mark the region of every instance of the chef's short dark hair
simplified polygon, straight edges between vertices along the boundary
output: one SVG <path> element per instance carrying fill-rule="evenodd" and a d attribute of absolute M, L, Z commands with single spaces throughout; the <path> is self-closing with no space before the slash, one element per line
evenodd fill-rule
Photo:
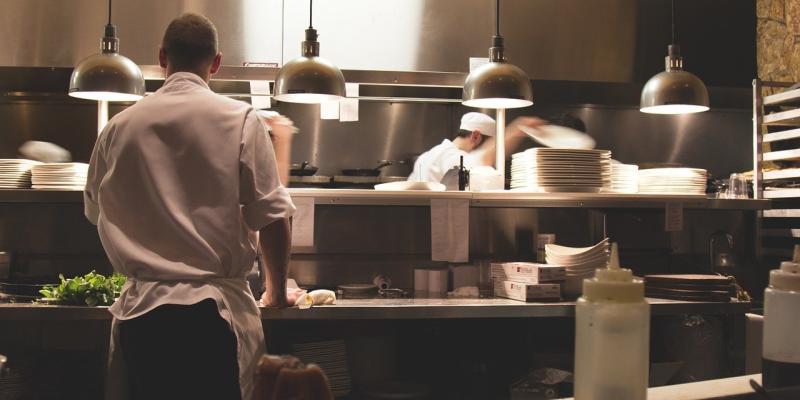
<path fill-rule="evenodd" d="M 171 21 L 164 34 L 162 46 L 169 62 L 174 70 L 194 71 L 211 64 L 218 53 L 218 37 L 217 30 L 213 23 L 206 17 L 195 13 L 186 13 Z"/>

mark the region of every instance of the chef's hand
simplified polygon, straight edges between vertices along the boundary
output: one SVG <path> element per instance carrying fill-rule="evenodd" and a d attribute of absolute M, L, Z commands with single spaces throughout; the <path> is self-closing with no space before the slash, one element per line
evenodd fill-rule
<path fill-rule="evenodd" d="M 536 128 L 547 124 L 547 121 L 534 117 L 526 117 L 522 116 L 515 119 L 512 123 L 508 125 L 507 129 L 507 133 L 513 136 L 527 137 L 526 133 L 522 131 L 520 127 Z"/>
<path fill-rule="evenodd" d="M 298 131 L 291 119 L 279 114 L 265 119 L 265 123 L 268 124 L 271 129 L 271 137 L 274 143 L 275 141 L 291 142 L 293 134 Z"/>
<path fill-rule="evenodd" d="M 270 291 L 266 291 L 262 294 L 260 302 L 262 306 L 273 308 L 285 308 L 293 306 L 296 302 L 306 291 L 302 289 L 294 288 L 287 288 L 283 294 L 279 293 L 271 293 Z"/>

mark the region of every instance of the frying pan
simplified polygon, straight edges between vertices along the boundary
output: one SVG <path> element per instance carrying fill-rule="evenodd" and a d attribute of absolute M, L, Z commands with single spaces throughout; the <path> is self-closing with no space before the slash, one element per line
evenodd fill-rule
<path fill-rule="evenodd" d="M 290 175 L 295 176 L 311 176 L 315 174 L 318 170 L 317 166 L 310 165 L 308 161 L 305 161 L 299 164 L 290 164 Z"/>
<path fill-rule="evenodd" d="M 392 161 L 383 160 L 374 168 L 344 169 L 342 170 L 342 174 L 346 176 L 376 176 L 380 175 L 382 168 L 392 164 Z"/>

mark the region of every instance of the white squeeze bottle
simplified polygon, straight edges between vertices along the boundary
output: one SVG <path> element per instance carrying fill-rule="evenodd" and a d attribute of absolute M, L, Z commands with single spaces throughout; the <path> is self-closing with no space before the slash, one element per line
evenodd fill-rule
<path fill-rule="evenodd" d="M 613 243 L 610 261 L 607 268 L 597 270 L 595 278 L 585 279 L 583 283 L 583 295 L 578 300 L 576 306 L 576 331 L 574 392 L 576 400 L 644 400 L 647 396 L 649 365 L 649 347 L 650 307 L 644 296 L 644 284 L 642 280 L 634 277 L 631 270 L 620 268 L 617 245 Z"/>
<path fill-rule="evenodd" d="M 800 263 L 800 246 L 795 245 L 793 261 L 782 262 L 780 268 L 770 272 L 769 286 L 765 290 L 764 302 L 762 383 L 765 388 L 770 389 L 800 385 Z"/>

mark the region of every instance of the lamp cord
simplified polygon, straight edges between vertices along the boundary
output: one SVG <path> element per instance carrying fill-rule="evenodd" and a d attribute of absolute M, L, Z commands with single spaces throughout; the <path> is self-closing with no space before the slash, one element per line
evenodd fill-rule
<path fill-rule="evenodd" d="M 673 46 L 676 42 L 675 27 L 675 1 L 671 0 L 671 17 L 672 37 L 672 42 Z"/>
<path fill-rule="evenodd" d="M 110 26 L 111 22 L 112 6 L 112 0 L 108 0 L 108 23 Z"/>
<path fill-rule="evenodd" d="M 309 5 L 310 3 L 309 10 L 309 29 L 312 29 L 313 27 L 313 22 L 312 24 L 313 18 L 313 0 L 309 0 Z"/>
<path fill-rule="evenodd" d="M 500 36 L 500 0 L 496 0 L 496 36 Z"/>

